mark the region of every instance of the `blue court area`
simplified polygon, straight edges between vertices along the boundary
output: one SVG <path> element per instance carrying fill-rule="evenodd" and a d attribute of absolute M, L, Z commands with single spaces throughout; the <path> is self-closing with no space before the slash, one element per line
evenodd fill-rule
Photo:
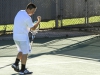
<path fill-rule="evenodd" d="M 31 75 L 100 75 L 100 37 L 97 35 L 88 35 L 90 36 L 85 36 L 69 38 L 45 38 L 35 39 L 33 44 L 32 45 L 32 53 L 30 54 L 29 55 L 27 63 L 27 68 L 34 73 Z M 0 43 L 0 75 L 19 75 L 18 73 L 14 71 L 11 67 L 11 65 L 15 60 L 17 52 L 16 47 L 13 41 L 14 40 L 1 40 Z"/>

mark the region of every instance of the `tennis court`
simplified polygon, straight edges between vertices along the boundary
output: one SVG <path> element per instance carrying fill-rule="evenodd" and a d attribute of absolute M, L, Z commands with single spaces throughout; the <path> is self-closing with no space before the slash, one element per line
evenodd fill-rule
<path fill-rule="evenodd" d="M 81 37 L 63 38 L 40 38 L 35 39 L 32 48 L 33 50 L 31 54 L 29 55 L 27 64 L 27 68 L 30 68 L 28 69 L 34 73 L 31 75 L 100 75 L 100 41 L 99 41 L 100 39 L 98 35 L 90 35 L 88 36 Z M 19 75 L 18 73 L 14 71 L 11 67 L 11 65 L 16 57 L 17 51 L 13 41 L 11 40 L 1 40 L 0 43 L 0 75 Z"/>

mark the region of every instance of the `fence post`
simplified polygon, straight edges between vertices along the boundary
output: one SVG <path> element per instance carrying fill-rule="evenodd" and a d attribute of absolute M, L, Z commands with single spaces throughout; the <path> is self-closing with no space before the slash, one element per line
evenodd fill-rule
<path fill-rule="evenodd" d="M 56 0 L 56 17 L 55 24 L 55 28 L 58 28 L 58 0 Z"/>
<path fill-rule="evenodd" d="M 4 25 L 4 33 L 2 34 L 6 34 L 7 25 Z"/>
<path fill-rule="evenodd" d="M 88 13 L 88 0 L 85 0 L 85 11 L 86 9 L 85 14 L 85 24 L 86 26 L 89 22 Z"/>
<path fill-rule="evenodd" d="M 63 25 L 63 0 L 60 0 L 60 12 L 61 24 L 61 28 Z"/>

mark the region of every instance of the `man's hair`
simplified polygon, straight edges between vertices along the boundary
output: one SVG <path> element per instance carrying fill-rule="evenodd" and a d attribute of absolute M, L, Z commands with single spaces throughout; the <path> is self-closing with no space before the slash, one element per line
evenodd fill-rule
<path fill-rule="evenodd" d="M 29 3 L 26 8 L 26 9 L 30 9 L 30 10 L 34 8 L 38 8 L 32 3 Z"/>

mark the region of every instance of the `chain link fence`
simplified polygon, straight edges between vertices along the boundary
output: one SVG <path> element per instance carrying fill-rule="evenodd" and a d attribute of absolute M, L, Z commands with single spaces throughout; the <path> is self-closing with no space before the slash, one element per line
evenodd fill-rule
<path fill-rule="evenodd" d="M 62 6 L 63 4 L 62 9 L 63 14 L 60 15 L 63 15 L 63 19 L 61 24 L 59 25 L 63 25 L 62 26 L 67 28 L 71 30 L 75 29 L 80 30 L 95 31 L 97 30 L 98 33 L 98 30 L 94 28 L 97 26 L 99 27 L 100 21 L 100 15 L 99 17 L 100 13 L 100 9 L 99 11 L 100 7 L 100 0 L 94 0 L 96 1 L 92 0 L 73 0 L 75 1 L 71 0 L 69 1 L 67 0 L 61 0 L 63 1 Z M 68 4 L 65 4 L 66 3 Z"/>
<path fill-rule="evenodd" d="M 40 15 L 42 18 L 42 20 L 40 24 L 40 30 L 46 30 L 47 33 L 47 30 L 56 30 L 54 31 L 58 32 L 58 29 L 63 29 L 66 31 L 64 32 L 63 33 L 64 33 L 68 31 L 70 30 L 71 31 L 84 31 L 88 32 L 89 31 L 98 33 L 100 29 L 99 27 L 100 21 L 100 0 L 69 0 L 71 1 L 67 0 L 23 0 L 25 1 L 21 0 L 0 0 L 0 11 L 1 9 L 0 18 L 0 34 L 5 34 L 9 32 L 9 31 L 12 32 L 13 28 L 13 21 L 15 16 L 18 11 L 22 9 L 22 10 L 25 9 L 26 5 L 31 2 L 35 4 L 37 6 L 37 10 L 35 14 L 32 17 L 33 21 L 35 21 L 37 16 Z M 63 34 L 61 33 L 60 33 L 58 34 L 61 35 Z M 61 31 L 63 30 L 59 30 L 59 32 Z M 45 33 L 44 35 L 46 35 Z"/>
<path fill-rule="evenodd" d="M 26 5 L 30 2 L 32 1 L 30 0 L 23 0 L 25 1 L 17 0 L 9 0 L 11 1 L 7 0 L 0 0 L 0 11 L 1 9 L 0 16 L 0 32 L 4 34 L 9 31 L 11 31 L 12 33 L 13 25 L 14 18 L 18 11 L 22 9 L 25 9 Z"/>
<path fill-rule="evenodd" d="M 87 28 L 91 31 L 100 33 L 98 32 L 100 32 L 100 0 L 95 0 L 97 1 L 92 0 L 94 1 L 88 0 L 87 3 L 88 7 L 87 8 L 87 25 L 91 28 Z"/>

